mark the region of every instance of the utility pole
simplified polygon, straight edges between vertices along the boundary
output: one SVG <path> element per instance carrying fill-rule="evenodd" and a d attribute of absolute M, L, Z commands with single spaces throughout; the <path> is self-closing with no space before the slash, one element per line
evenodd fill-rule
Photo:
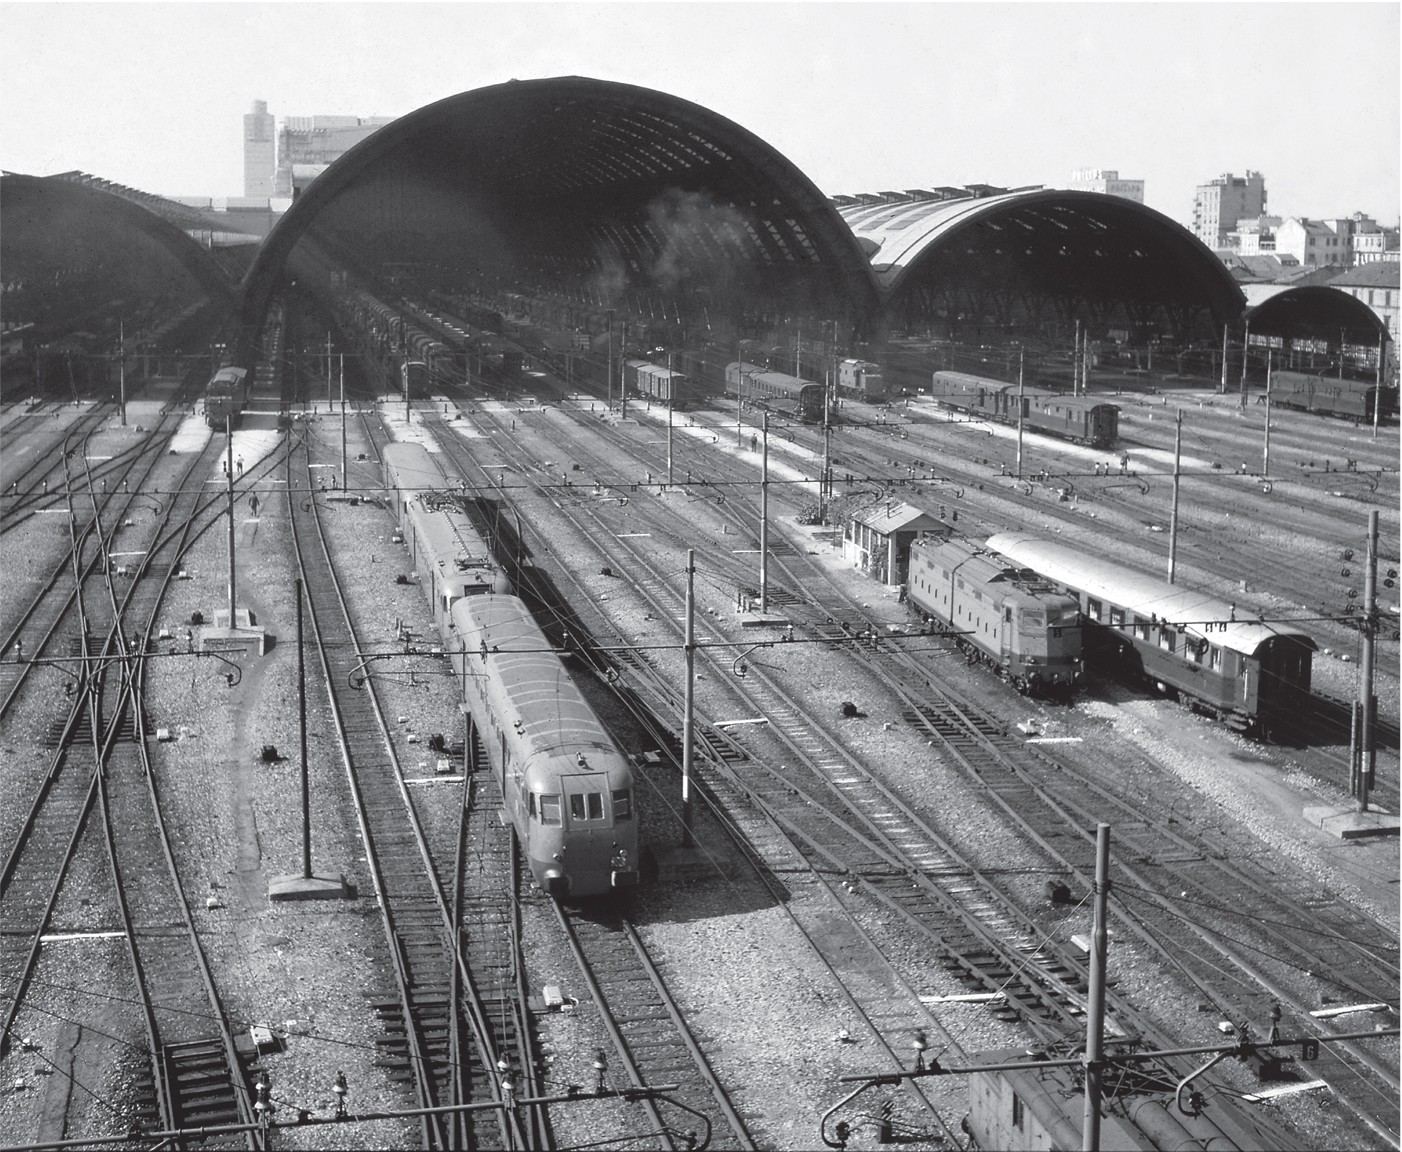
<path fill-rule="evenodd" d="M 1270 470 L 1271 394 L 1273 349 L 1267 348 L 1266 378 L 1264 399 L 1265 413 L 1265 419 L 1263 453 L 1263 475 L 1269 478 Z"/>
<path fill-rule="evenodd" d="M 823 445 L 824 453 L 819 488 L 820 507 L 826 499 L 831 499 L 831 439 L 832 431 L 830 418 L 831 410 L 837 391 L 837 384 L 839 369 L 835 349 L 832 360 L 832 369 L 828 384 L 824 387 L 823 428 Z"/>
<path fill-rule="evenodd" d="M 328 330 L 327 334 L 326 353 L 326 374 L 328 393 L 327 391 L 328 408 L 329 410 L 332 403 L 332 349 L 331 334 Z"/>
<path fill-rule="evenodd" d="M 1222 362 L 1221 379 L 1219 393 L 1226 394 L 1228 375 L 1229 339 L 1230 324 L 1224 322 L 1223 333 Z"/>
<path fill-rule="evenodd" d="M 121 426 L 126 427 L 125 360 L 124 325 L 124 319 L 119 319 L 119 409 Z"/>
<path fill-rule="evenodd" d="M 612 411 L 613 329 L 613 322 L 614 310 L 609 308 L 607 322 L 606 387 L 606 399 L 608 410 Z"/>
<path fill-rule="evenodd" d="M 1380 332 L 1379 339 L 1377 364 L 1375 376 L 1375 392 L 1373 404 L 1373 438 L 1377 439 L 1379 426 L 1379 411 L 1381 406 L 1383 377 L 1383 369 L 1385 354 L 1385 333 Z"/>
<path fill-rule="evenodd" d="M 1249 318 L 1244 323 L 1243 356 L 1240 380 L 1240 406 L 1244 409 L 1246 405 L 1247 372 L 1249 355 Z"/>
<path fill-rule="evenodd" d="M 1181 474 L 1180 464 L 1181 460 L 1182 411 L 1180 407 L 1177 411 L 1173 470 L 1172 477 L 1172 494 L 1167 582 L 1171 585 L 1175 582 L 1178 521 Z"/>
<path fill-rule="evenodd" d="M 1083 1118 L 1083 1152 L 1100 1152 L 1100 1116 L 1103 1052 L 1103 1023 L 1105 1006 L 1106 966 L 1108 937 L 1107 926 L 1108 907 L 1110 826 L 1101 822 L 1097 828 L 1097 848 L 1094 893 L 1095 898 L 1090 965 L 1085 1066 L 1085 1096 Z"/>
<path fill-rule="evenodd" d="M 694 734 L 694 682 L 695 678 L 694 581 L 694 548 L 687 551 L 686 621 L 685 626 L 685 663 L 683 755 L 682 764 L 682 846 L 689 848 L 693 845 L 691 783 Z"/>
<path fill-rule="evenodd" d="M 1024 414 L 1025 406 L 1023 349 L 1019 348 L 1018 398 L 1016 461 L 1016 477 L 1021 480 L 1022 474 L 1024 428 Z"/>
<path fill-rule="evenodd" d="M 1075 322 L 1075 329 L 1072 368 L 1073 366 L 1072 395 L 1077 396 L 1081 371 L 1082 346 L 1081 322 L 1078 318 Z"/>
<path fill-rule="evenodd" d="M 232 413 L 226 413 L 226 431 L 227 453 L 226 460 L 228 511 L 229 520 L 228 533 L 228 548 L 229 554 L 228 567 L 229 625 L 230 630 L 237 628 L 236 609 L 235 553 L 235 506 L 234 483 L 234 458 L 232 440 Z"/>
<path fill-rule="evenodd" d="M 342 466 L 341 473 L 343 491 L 348 490 L 347 451 L 347 424 L 344 379 L 344 353 L 340 353 L 339 362 L 339 377 L 340 391 Z"/>
<path fill-rule="evenodd" d="M 304 659 L 303 607 L 303 583 L 300 577 L 295 580 L 297 604 L 297 633 L 300 763 L 300 782 L 302 817 L 302 878 L 307 881 L 312 877 L 311 858 L 306 711 L 306 697 Z"/>
<path fill-rule="evenodd" d="M 1369 792 L 1374 783 L 1376 698 L 1374 692 L 1375 642 L 1377 627 L 1376 583 L 1379 523 L 1379 511 L 1373 508 L 1369 513 L 1364 599 L 1364 614 L 1362 624 L 1363 645 L 1361 675 L 1361 753 L 1358 780 L 1358 812 L 1368 812 Z"/>
<path fill-rule="evenodd" d="M 762 459 L 760 544 L 760 613 L 765 614 L 768 610 L 767 568 L 768 550 L 768 446 L 769 415 L 767 411 L 763 415 L 763 436 Z"/>

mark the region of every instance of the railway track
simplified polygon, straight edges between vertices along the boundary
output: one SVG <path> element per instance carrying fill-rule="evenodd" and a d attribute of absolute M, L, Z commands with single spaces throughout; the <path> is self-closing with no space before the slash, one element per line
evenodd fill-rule
<path fill-rule="evenodd" d="M 136 573 L 136 580 L 121 601 L 105 564 L 96 596 L 81 591 L 76 599 L 84 636 L 79 690 L 51 766 L 0 874 L 0 896 L 4 897 L 7 938 L 20 944 L 24 956 L 7 955 L 14 993 L 0 1032 L 0 1047 L 8 1045 L 67 871 L 94 810 L 99 814 L 111 875 L 111 894 L 138 988 L 138 1010 L 146 1040 L 145 1089 L 138 1087 L 136 1097 L 149 1103 L 137 1120 L 166 1128 L 251 1123 L 253 1115 L 246 1083 L 182 887 L 162 818 L 160 798 L 147 754 L 148 732 L 141 698 L 145 659 L 156 652 L 151 630 L 173 565 L 197 533 L 196 523 L 211 504 L 197 486 L 182 484 Z M 194 460 L 186 475 L 211 468 L 218 451 L 212 447 Z M 81 743 L 91 744 L 91 768 L 82 767 Z M 168 553 L 170 563 L 153 560 Z"/>
<path fill-rule="evenodd" d="M 386 1047 L 392 1067 L 408 1077 L 419 1108 L 504 1101 L 496 1063 L 516 1054 L 511 1045 L 528 1044 L 525 1006 L 513 1005 L 504 1013 L 500 989 L 483 989 L 476 982 L 491 972 L 476 973 L 467 965 L 458 931 L 472 902 L 463 888 L 445 888 L 395 754 L 389 730 L 371 680 L 365 677 L 360 691 L 350 686 L 362 665 L 351 612 L 341 591 L 315 499 L 294 500 L 289 482 L 289 512 L 315 640 L 382 919 L 395 986 L 374 1002 L 388 1036 Z M 422 1135 L 426 1147 L 523 1147 L 530 1127 L 516 1113 L 498 1109 L 485 1113 L 462 1112 L 422 1116 Z M 310 484 L 310 456 L 304 444 L 296 470 Z M 494 1021 L 513 1034 L 505 1045 Z M 448 892 L 458 892 L 460 908 L 453 907 Z M 525 1059 L 528 1068 L 537 1066 L 533 1052 Z M 498 993 L 496 1005 L 489 1004 L 489 991 Z"/>
<path fill-rule="evenodd" d="M 705 1147 L 753 1149 L 758 1147 L 716 1076 L 633 924 L 618 909 L 568 909 L 557 900 L 554 905 L 559 923 L 631 1086 L 676 1085 L 665 1099 L 646 1097 L 638 1103 L 652 1127 L 648 1132 L 635 1134 L 631 1139 L 657 1139 L 665 1149 L 695 1148 L 703 1139 Z"/>
<path fill-rule="evenodd" d="M 1212 896 L 1244 887 L 1254 894 L 1272 891 L 1270 875 L 1247 879 L 1233 872 L 1211 871 L 1208 878 L 1190 876 L 1189 864 L 1211 865 L 1215 855 L 1180 839 L 1176 844 L 1147 846 L 1137 841 L 1135 858 L 1176 863 L 1178 867 L 1170 870 L 1166 879 L 1162 873 L 1154 881 L 1162 887 L 1155 888 L 1141 875 L 1133 874 L 1129 886 L 1153 892 L 1190 883 L 1193 890 Z M 956 754 L 963 754 L 967 771 L 976 778 L 988 773 L 980 758 L 990 740 L 1004 735 L 999 724 L 976 720 L 971 726 L 968 716 L 953 717 L 950 723 L 941 724 L 935 709 L 927 709 L 923 716 L 917 707 L 912 706 L 913 715 Z M 1094 820 L 1087 817 L 1085 810 L 1069 811 L 1069 801 L 1063 801 L 1058 812 L 1056 803 L 1050 806 L 1055 813 L 1055 828 L 1035 828 L 1033 821 L 1021 820 L 1035 841 L 1045 845 L 1052 836 L 1065 836 L 1069 830 L 1073 839 L 1079 837 L 1086 852 L 1093 843 Z M 1321 918 L 1308 925 L 1310 931 L 1321 933 L 1324 940 L 1331 940 L 1349 956 L 1356 971 L 1360 963 L 1367 967 L 1377 959 L 1377 953 L 1367 949 L 1349 949 L 1348 934 L 1368 926 L 1359 924 L 1358 916 L 1346 916 L 1344 929 Z M 1260 967 L 1235 948 L 1234 957 L 1242 973 L 1227 979 L 1224 984 L 1235 994 L 1228 999 L 1218 986 L 1214 998 L 1228 1010 L 1240 1004 L 1243 980 L 1249 983 L 1261 979 Z M 1331 971 L 1343 958 L 1336 948 L 1333 955 L 1320 953 L 1307 960 L 1311 971 Z M 1391 1073 L 1388 1064 L 1367 1055 L 1356 1057 L 1386 1082 Z M 1136 813 L 1126 815 L 1126 824 L 1135 829 L 1153 827 L 1153 814 Z M 1200 969 L 1210 973 L 1214 963 L 1222 958 L 1210 956 L 1210 949 L 1203 949 L 1203 938 L 1193 941 L 1194 948 L 1205 953 L 1199 960 Z M 604 558 L 615 560 L 623 570 L 635 570 L 640 563 L 637 555 L 624 557 L 615 551 Z M 1084 882 L 1088 874 L 1084 863 L 1069 863 L 1064 854 L 1055 854 L 1070 875 L 1079 874 Z M 1282 921 L 1283 928 L 1275 935 L 1288 938 L 1302 926 L 1298 919 Z M 851 618 L 851 608 L 828 605 L 826 615 L 831 618 Z M 669 603 L 659 603 L 658 616 L 675 615 L 678 607 L 673 592 Z M 1353 981 L 1353 991 L 1379 993 L 1381 987 L 1369 981 Z M 1178 962 L 1180 958 L 1170 955 L 1173 946 L 1156 942 L 1154 946 L 1161 955 Z M 1377 1114 L 1371 1103 L 1354 1099 L 1363 1115 Z M 851 644 L 851 633 L 839 631 L 833 634 L 834 641 Z M 1276 906 L 1289 907 L 1296 894 L 1287 891 Z M 774 713 L 770 705 L 759 710 L 773 721 Z M 1293 1006 L 1299 1011 L 1309 1011 L 1296 996 Z M 1015 799 L 1003 806 L 1016 816 Z M 1317 904 L 1321 898 L 1316 892 L 1304 899 Z M 595 531 L 595 539 L 607 538 L 608 531 Z M 1091 797 L 1082 791 L 1080 803 L 1085 804 Z M 1348 1081 L 1352 1075 L 1344 1074 L 1337 1079 Z M 1387 973 L 1384 965 L 1382 980 L 1386 986 Z M 1380 951 L 1385 953 L 1388 945 L 1383 941 Z M 1075 787 L 1085 789 L 1082 780 Z"/>

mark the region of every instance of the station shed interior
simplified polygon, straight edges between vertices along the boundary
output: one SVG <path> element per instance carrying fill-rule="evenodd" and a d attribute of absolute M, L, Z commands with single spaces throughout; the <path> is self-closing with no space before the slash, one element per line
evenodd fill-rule
<path fill-rule="evenodd" d="M 500 84 L 452 96 L 399 118 L 340 157 L 298 197 L 268 237 L 245 283 L 244 325 L 255 330 L 300 238 L 310 236 L 353 276 L 375 286 L 387 282 L 390 269 L 407 269 L 416 287 L 562 294 L 583 306 L 679 317 L 700 329 L 747 308 L 825 317 L 845 331 L 863 329 L 877 307 L 876 289 L 860 247 L 827 197 L 789 160 L 741 126 L 686 100 L 625 84 L 565 77 Z"/>
<path fill-rule="evenodd" d="M 145 312 L 180 311 L 202 299 L 229 300 L 234 286 L 209 253 L 183 229 L 157 213 L 99 186 L 61 176 L 41 177 L 6 172 L 0 179 L 0 258 L 5 270 L 7 318 L 22 318 L 36 325 L 39 340 L 56 337 L 81 326 L 90 329 L 118 319 L 114 303 L 119 301 L 126 320 L 134 323 Z"/>

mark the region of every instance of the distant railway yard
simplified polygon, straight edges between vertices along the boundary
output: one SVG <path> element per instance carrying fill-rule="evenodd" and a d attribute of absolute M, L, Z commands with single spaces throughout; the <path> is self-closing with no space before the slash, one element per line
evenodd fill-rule
<path fill-rule="evenodd" d="M 970 1147 L 970 1065 L 1082 1059 L 1089 1015 L 1102 1021 L 1107 1068 L 1156 1102 L 1139 1129 L 1204 1147 L 1394 1148 L 1398 1142 L 1398 424 L 1378 392 L 1350 394 L 1341 418 L 1308 410 L 1323 380 L 1300 371 L 1286 409 L 1199 379 L 1100 372 L 1079 395 L 1009 384 L 1007 358 L 906 351 L 882 365 L 851 358 L 637 340 L 629 357 L 585 333 L 560 339 L 463 297 L 400 302 L 347 291 L 318 305 L 280 300 L 251 363 L 148 376 L 124 400 L 31 398 L 0 410 L 0 836 L 4 843 L 0 1126 L 11 1145 L 183 1141 L 209 1147 Z M 1098 835 L 1108 826 L 1108 948 L 1102 1010 L 1093 974 Z M 1366 732 L 1354 710 L 1368 665 L 1378 710 Z M 1354 793 L 1357 761 L 1375 767 L 1361 814 Z M 315 349 L 330 327 L 349 364 Z"/>

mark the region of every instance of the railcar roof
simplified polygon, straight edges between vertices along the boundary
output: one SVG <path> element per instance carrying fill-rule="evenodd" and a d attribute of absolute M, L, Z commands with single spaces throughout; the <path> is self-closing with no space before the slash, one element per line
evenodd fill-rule
<path fill-rule="evenodd" d="M 497 569 L 489 549 L 467 515 L 454 504 L 434 501 L 431 493 L 414 499 L 409 508 L 409 514 L 416 527 L 420 543 L 438 562 L 441 576 L 446 580 L 458 579 L 467 582 L 475 578 L 482 584 L 490 585 L 495 578 Z"/>
<path fill-rule="evenodd" d="M 1053 401 L 1069 408 L 1093 409 L 1099 407 L 1110 407 L 1118 409 L 1118 406 L 1101 399 L 1088 396 L 1077 396 L 1038 386 L 1026 385 L 1022 390 L 1023 395 L 1036 404 L 1043 405 Z M 936 370 L 933 375 L 936 380 L 943 379 L 973 387 L 981 387 L 989 391 L 1000 393 L 1006 391 L 1017 392 L 1018 384 L 951 370 Z"/>
<path fill-rule="evenodd" d="M 420 443 L 392 443 L 383 449 L 382 458 L 394 482 L 393 486 L 403 490 L 443 489 L 449 487 L 442 469 L 434 456 Z"/>
<path fill-rule="evenodd" d="M 469 676 L 484 667 L 479 655 L 483 642 L 490 652 L 485 667 L 490 669 L 523 725 L 522 732 L 534 750 L 554 754 L 594 750 L 619 754 L 617 748 L 526 607 L 519 597 L 489 593 L 459 600 L 452 609 L 452 620 L 465 646 Z"/>
<path fill-rule="evenodd" d="M 1283 637 L 1298 641 L 1314 651 L 1318 646 L 1307 633 L 1286 623 L 1267 623 L 1241 618 L 1249 613 L 1207 593 L 1170 584 L 1138 570 L 1116 565 L 1064 543 L 1023 533 L 1007 532 L 988 537 L 987 547 L 1055 582 L 1084 592 L 1146 618 L 1156 615 L 1162 621 L 1183 626 L 1189 635 L 1205 638 L 1221 647 L 1253 656 L 1270 640 Z M 1215 626 L 1210 635 L 1204 627 L 1209 622 Z"/>

